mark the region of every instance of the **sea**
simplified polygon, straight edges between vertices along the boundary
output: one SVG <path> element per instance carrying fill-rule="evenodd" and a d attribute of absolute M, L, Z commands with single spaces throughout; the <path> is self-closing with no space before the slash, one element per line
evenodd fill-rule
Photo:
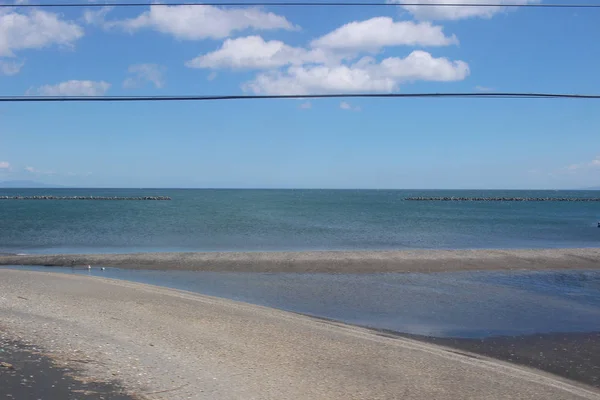
<path fill-rule="evenodd" d="M 114 253 L 170 251 L 261 251 L 522 248 L 598 247 L 600 243 L 600 202 L 412 202 L 404 199 L 414 196 L 441 197 L 600 197 L 599 191 L 480 191 L 396 190 L 194 190 L 164 189 L 0 189 L 0 196 L 35 195 L 72 196 L 171 196 L 169 201 L 0 200 L 0 253 L 32 254 L 41 253 Z M 95 265 L 90 269 L 78 267 L 11 266 L 15 268 L 107 277 L 186 290 L 374 328 L 427 336 L 476 339 L 502 335 L 524 335 L 559 332 L 600 332 L 600 272 L 595 270 L 569 271 L 489 271 L 416 274 L 391 273 L 353 274 L 238 273 L 166 270 L 162 271 L 129 270 Z"/>
<path fill-rule="evenodd" d="M 528 197 L 600 197 L 600 191 L 368 190 L 263 190 L 189 189 L 0 189 L 0 196 L 35 195 L 78 196 L 170 196 L 172 201 L 0 200 L 0 253 L 34 254 L 45 253 L 107 253 L 173 251 L 283 251 L 338 250 L 552 248 L 596 247 L 600 244 L 600 202 L 416 202 L 403 200 L 410 196 Z"/>

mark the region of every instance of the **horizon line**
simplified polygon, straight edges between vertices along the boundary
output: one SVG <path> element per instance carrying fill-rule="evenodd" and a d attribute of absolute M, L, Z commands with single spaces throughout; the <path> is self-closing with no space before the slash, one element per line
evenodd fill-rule
<path fill-rule="evenodd" d="M 291 190 L 326 190 L 349 191 L 353 190 L 388 191 L 403 191 L 407 190 L 424 191 L 441 191 L 445 190 L 468 191 L 575 191 L 600 190 L 600 187 L 576 188 L 565 188 L 561 189 L 557 188 L 523 188 L 519 189 L 513 188 L 422 188 L 321 188 L 317 187 L 311 188 L 259 187 L 118 187 L 68 186 L 56 185 L 56 187 L 48 187 L 53 185 L 48 183 L 47 186 L 9 187 L 0 186 L 0 189 L 55 189 L 68 190 L 72 189 L 83 190 L 89 189 L 90 190 Z"/>

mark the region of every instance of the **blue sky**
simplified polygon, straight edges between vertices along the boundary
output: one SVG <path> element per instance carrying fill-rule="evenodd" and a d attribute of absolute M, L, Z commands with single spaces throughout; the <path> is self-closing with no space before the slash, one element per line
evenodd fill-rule
<path fill-rule="evenodd" d="M 574 188 L 600 185 L 600 114 L 598 101 L 561 100 L 453 99 L 323 99 L 315 100 L 275 100 L 187 103 L 0 103 L 0 181 L 22 179 L 73 186 L 100 187 L 255 187 L 340 188 Z M 0 10 L 0 95 L 63 95 L 288 94 L 382 92 L 532 91 L 574 93 L 600 93 L 599 9 L 410 8 L 398 7 L 299 8 L 295 7 L 245 8 L 187 7 L 48 9 L 9 8 Z"/>

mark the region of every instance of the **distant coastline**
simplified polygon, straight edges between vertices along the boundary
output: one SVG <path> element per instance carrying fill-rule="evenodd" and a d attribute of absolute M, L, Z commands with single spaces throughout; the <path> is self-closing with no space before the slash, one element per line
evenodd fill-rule
<path fill-rule="evenodd" d="M 0 265 L 82 266 L 87 265 L 140 269 L 242 272 L 341 273 L 432 272 L 472 271 L 481 270 L 525 270 L 600 269 L 600 248 L 570 248 L 565 249 L 507 250 L 412 250 L 390 251 L 316 251 L 294 252 L 178 252 L 156 253 L 106 254 L 13 255 L 0 256 Z"/>
<path fill-rule="evenodd" d="M 0 189 L 44 189 L 49 188 L 47 189 L 54 188 L 58 189 L 61 188 L 68 188 L 62 185 L 48 184 L 34 181 L 24 180 L 14 180 L 12 181 L 0 181 Z"/>
<path fill-rule="evenodd" d="M 550 192 L 589 191 L 600 190 L 600 186 L 580 188 L 561 188 L 563 189 L 549 188 L 530 189 L 524 188 L 519 189 L 507 188 L 496 188 L 492 189 L 480 188 L 420 188 L 416 187 L 400 188 L 330 188 L 314 187 L 304 188 L 282 187 L 220 187 L 216 186 L 196 187 L 156 187 L 152 186 L 142 187 L 124 187 L 102 186 L 98 187 L 85 185 L 81 186 L 70 186 L 54 184 L 49 184 L 35 181 L 17 180 L 13 181 L 0 181 L 0 189 L 26 189 L 30 190 L 39 189 L 83 190 L 172 190 L 238 190 L 242 191 L 263 190 L 286 191 L 308 190 L 309 191 L 367 191 L 456 191 L 460 192 L 473 191 L 499 192 L 503 191 L 518 192 Z"/>

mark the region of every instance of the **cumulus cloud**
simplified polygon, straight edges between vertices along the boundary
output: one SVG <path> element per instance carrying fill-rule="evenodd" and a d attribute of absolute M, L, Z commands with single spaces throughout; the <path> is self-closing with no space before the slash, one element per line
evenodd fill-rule
<path fill-rule="evenodd" d="M 164 72 L 166 71 L 166 67 L 155 64 L 135 64 L 137 65 L 132 65 L 128 68 L 128 72 L 132 75 L 124 80 L 123 87 L 128 88 L 138 88 L 143 86 L 147 83 L 151 83 L 157 88 L 161 88 L 165 85 L 164 78 Z"/>
<path fill-rule="evenodd" d="M 386 46 L 417 45 L 441 46 L 459 43 L 454 35 L 450 37 L 445 36 L 441 27 L 432 25 L 428 22 L 422 23 L 416 23 L 409 21 L 396 22 L 387 17 L 379 17 L 363 21 L 356 21 L 345 25 L 311 42 L 311 47 L 307 49 L 300 47 L 290 46 L 279 40 L 266 41 L 260 36 L 256 35 L 225 40 L 220 49 L 197 57 L 187 62 L 186 66 L 193 68 L 200 68 L 265 69 L 278 68 L 291 65 L 316 64 L 339 64 L 342 60 L 354 58 L 361 51 L 377 51 Z"/>
<path fill-rule="evenodd" d="M 463 80 L 470 72 L 467 62 L 461 61 L 451 61 L 444 57 L 436 58 L 424 51 L 417 50 L 412 52 L 405 58 L 392 57 L 384 59 L 379 65 L 373 65 L 372 67 L 377 73 L 397 79 L 403 82 L 420 80 L 431 81 L 442 81 L 442 82 Z"/>
<path fill-rule="evenodd" d="M 44 96 L 100 96 L 106 93 L 106 91 L 112 86 L 108 83 L 103 81 L 77 80 L 71 80 L 52 85 L 45 85 L 35 89 L 31 89 L 27 92 L 30 94 L 33 93 Z"/>
<path fill-rule="evenodd" d="M 455 20 L 478 17 L 481 18 L 490 18 L 496 14 L 506 11 L 508 8 L 501 5 L 508 4 L 516 4 L 521 5 L 535 3 L 539 3 L 541 0 L 463 0 L 458 2 L 466 6 L 420 6 L 414 4 L 447 4 L 458 3 L 454 0 L 391 0 L 391 2 L 401 4 L 413 4 L 402 6 L 405 9 L 418 19 L 423 20 Z M 469 6 L 469 4 L 476 5 L 483 5 L 488 4 L 491 6 Z"/>
<path fill-rule="evenodd" d="M 10 76 L 18 74 L 23 66 L 24 66 L 24 62 L 22 61 L 12 61 L 0 60 L 0 75 L 3 75 Z"/>
<path fill-rule="evenodd" d="M 220 49 L 195 58 L 187 62 L 186 66 L 193 68 L 217 68 L 262 69 L 275 68 L 290 65 L 299 65 L 307 63 L 327 63 L 331 56 L 319 49 L 307 50 L 303 48 L 293 47 L 277 40 L 265 41 L 261 36 L 250 36 L 233 39 L 226 39 Z"/>
<path fill-rule="evenodd" d="M 9 171 L 11 168 L 11 166 L 9 162 L 5 161 L 0 161 L 0 171 Z"/>
<path fill-rule="evenodd" d="M 445 35 L 441 26 L 435 26 L 428 22 L 396 21 L 388 17 L 378 17 L 367 20 L 350 22 L 311 42 L 312 47 L 352 51 L 362 50 L 367 51 L 375 51 L 387 46 L 417 46 L 445 46 L 459 43 L 455 35 L 449 36 Z"/>
<path fill-rule="evenodd" d="M 20 13 L 12 10 L 6 11 L 0 10 L 0 56 L 9 57 L 15 56 L 13 52 L 24 49 L 37 49 L 47 47 L 51 45 L 72 46 L 76 40 L 80 39 L 84 34 L 83 29 L 78 25 L 72 22 L 61 19 L 58 14 L 39 10 L 33 10 L 27 13 Z"/>
<path fill-rule="evenodd" d="M 190 68 L 219 69 L 253 69 L 266 70 L 242 85 L 242 90 L 260 94 L 301 94 L 343 92 L 389 92 L 397 90 L 399 83 L 421 80 L 434 81 L 455 81 L 464 79 L 470 73 L 468 65 L 462 61 L 451 61 L 445 58 L 435 58 L 425 51 L 415 50 L 405 58 L 389 57 L 379 61 L 371 56 L 359 58 L 362 53 L 374 55 L 384 48 L 394 46 L 446 46 L 459 43 L 455 35 L 444 35 L 442 27 L 426 22 L 396 21 L 388 17 L 377 17 L 362 21 L 351 22 L 313 40 L 307 47 L 291 46 L 279 40 L 266 40 L 258 35 L 226 39 L 219 49 L 201 55 L 184 63 Z"/>
<path fill-rule="evenodd" d="M 343 65 L 331 67 L 326 66 L 296 67 L 289 67 L 285 72 L 279 71 L 273 71 L 259 74 L 255 79 L 243 85 L 243 89 L 258 94 L 291 95 L 313 94 L 337 92 L 364 92 L 368 91 L 379 92 L 392 92 L 396 86 L 395 80 L 388 77 L 377 77 L 372 75 L 364 69 Z"/>
<path fill-rule="evenodd" d="M 255 79 L 243 85 L 243 89 L 258 94 L 298 94 L 344 92 L 391 92 L 397 90 L 400 83 L 420 80 L 431 81 L 458 81 L 466 78 L 470 72 L 468 64 L 462 61 L 451 61 L 445 58 L 436 58 L 424 51 L 416 50 L 404 58 L 392 57 L 377 62 L 371 57 L 364 57 L 352 65 L 327 66 L 323 65 L 309 66 L 292 66 L 283 71 L 271 71 L 259 74 Z"/>
<path fill-rule="evenodd" d="M 135 32 L 142 29 L 153 29 L 160 32 L 171 35 L 179 39 L 192 40 L 197 40 L 209 38 L 218 39 L 230 36 L 233 32 L 251 29 L 258 30 L 273 30 L 277 29 L 292 30 L 298 29 L 284 17 L 270 12 L 265 12 L 257 8 L 233 8 L 223 9 L 212 6 L 173 6 L 153 5 L 146 11 L 136 17 L 124 20 L 110 21 L 105 20 L 106 13 L 92 12 L 88 13 L 86 20 L 102 26 L 107 29 L 117 28 L 130 32 Z"/>

